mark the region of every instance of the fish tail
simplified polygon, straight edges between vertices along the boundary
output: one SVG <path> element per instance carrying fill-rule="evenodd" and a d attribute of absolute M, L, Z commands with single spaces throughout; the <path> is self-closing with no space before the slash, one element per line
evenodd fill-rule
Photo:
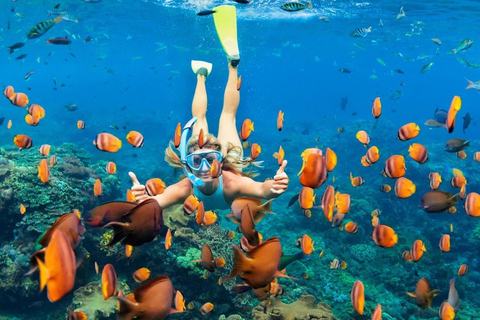
<path fill-rule="evenodd" d="M 273 199 L 271 199 L 269 200 L 262 205 L 262 211 L 268 212 L 269 213 L 273 213 L 271 214 L 275 213 L 272 211 L 272 203 Z"/>
<path fill-rule="evenodd" d="M 36 260 L 38 264 L 40 276 L 40 291 L 44 291 L 42 290 L 44 289 L 48 279 L 48 270 L 42 261 L 37 257 L 36 256 Z"/>
<path fill-rule="evenodd" d="M 242 273 L 243 271 L 248 269 L 249 259 L 244 255 L 239 247 L 235 245 L 231 245 L 234 251 L 233 266 L 232 270 L 230 274 L 226 279 L 225 277 L 225 281 L 229 281 L 233 279 Z"/>

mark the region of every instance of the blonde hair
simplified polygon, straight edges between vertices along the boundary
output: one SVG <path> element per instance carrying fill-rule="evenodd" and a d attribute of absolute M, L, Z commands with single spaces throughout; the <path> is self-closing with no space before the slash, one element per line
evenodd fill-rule
<path fill-rule="evenodd" d="M 247 173 L 241 170 L 249 167 L 252 161 L 240 159 L 241 150 L 240 147 L 236 146 L 231 143 L 228 143 L 227 148 L 224 153 L 222 151 L 222 146 L 219 140 L 213 134 L 206 134 L 204 137 L 204 143 L 202 148 L 210 149 L 222 152 L 224 155 L 222 170 L 228 171 L 238 175 L 250 177 L 254 177 L 259 174 L 255 171 L 250 169 Z M 173 142 L 171 141 L 165 151 L 165 161 L 171 166 L 175 168 L 182 168 L 182 165 L 179 153 L 175 150 Z M 187 155 L 200 149 L 198 142 L 199 135 L 195 135 L 190 138 L 187 143 Z"/>

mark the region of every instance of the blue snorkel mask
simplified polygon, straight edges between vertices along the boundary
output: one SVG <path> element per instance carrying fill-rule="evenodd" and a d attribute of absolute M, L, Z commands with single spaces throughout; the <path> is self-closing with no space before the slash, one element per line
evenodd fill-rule
<path fill-rule="evenodd" d="M 188 135 L 191 131 L 194 124 L 195 124 L 198 118 L 194 117 L 187 122 L 183 128 L 181 136 L 181 140 L 179 148 L 180 150 L 180 156 L 183 169 L 186 175 L 192 183 L 194 185 L 198 187 L 202 186 L 204 183 L 200 178 L 196 177 L 193 173 L 189 171 L 187 161 L 187 143 Z"/>

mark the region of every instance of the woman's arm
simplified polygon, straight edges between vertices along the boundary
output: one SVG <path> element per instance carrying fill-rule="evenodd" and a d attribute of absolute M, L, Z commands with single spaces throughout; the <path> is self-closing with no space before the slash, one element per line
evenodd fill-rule
<path fill-rule="evenodd" d="M 269 180 L 264 182 L 257 182 L 250 178 L 246 177 L 238 177 L 232 181 L 232 190 L 233 198 L 242 197 L 252 197 L 264 199 L 269 199 L 276 198 L 287 190 L 289 181 L 287 174 L 283 171 L 288 161 L 284 160 L 281 167 L 278 170 L 273 180 Z"/>
<path fill-rule="evenodd" d="M 188 178 L 186 178 L 175 184 L 171 185 L 165 189 L 163 193 L 155 196 L 149 196 L 146 192 L 145 186 L 140 183 L 133 172 L 128 172 L 133 184 L 131 189 L 135 196 L 136 201 L 140 203 L 144 201 L 149 198 L 154 198 L 164 210 L 174 204 L 182 204 L 185 200 L 192 192 L 192 186 Z"/>

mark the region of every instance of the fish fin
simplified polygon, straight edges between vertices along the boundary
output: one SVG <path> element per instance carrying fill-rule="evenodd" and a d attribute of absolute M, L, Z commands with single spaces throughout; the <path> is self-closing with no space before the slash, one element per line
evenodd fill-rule
<path fill-rule="evenodd" d="M 251 259 L 248 258 L 244 255 L 239 247 L 235 245 L 231 245 L 234 251 L 233 266 L 232 270 L 230 274 L 226 279 L 225 277 L 225 281 L 229 281 L 233 279 L 239 275 L 245 270 L 247 269 Z"/>
<path fill-rule="evenodd" d="M 44 291 L 42 290 L 44 289 L 46 284 L 49 277 L 49 274 L 48 270 L 43 262 L 37 257 L 36 256 L 36 260 L 38 264 L 40 276 L 40 291 Z"/>
<path fill-rule="evenodd" d="M 276 275 L 275 273 L 274 277 L 288 278 L 294 280 L 298 280 L 298 278 L 292 277 L 282 273 L 281 272 L 277 270 Z"/>
<path fill-rule="evenodd" d="M 394 234 L 393 237 L 392 237 L 395 244 L 398 243 L 398 235 L 396 234 Z"/>
<path fill-rule="evenodd" d="M 110 227 L 112 228 L 114 232 L 114 236 L 111 241 L 106 245 L 108 246 L 112 246 L 124 238 L 126 235 L 124 231 L 127 225 L 128 224 L 114 221 L 105 225 L 104 228 L 106 227 Z"/>
<path fill-rule="evenodd" d="M 261 211 L 265 211 L 267 213 L 275 214 L 272 210 L 272 201 L 274 200 L 273 198 L 269 200 L 261 205 Z"/>
<path fill-rule="evenodd" d="M 409 292 L 407 292 L 405 293 L 411 297 L 416 298 L 416 295 Z"/>
<path fill-rule="evenodd" d="M 287 208 L 291 206 L 297 202 L 298 200 L 299 194 L 294 195 L 292 198 L 291 198 L 287 207 Z"/>
<path fill-rule="evenodd" d="M 239 221 L 237 221 L 237 220 L 234 215 L 235 214 L 227 214 L 225 217 L 229 218 L 231 221 L 232 222 L 238 225 L 240 225 Z"/>

